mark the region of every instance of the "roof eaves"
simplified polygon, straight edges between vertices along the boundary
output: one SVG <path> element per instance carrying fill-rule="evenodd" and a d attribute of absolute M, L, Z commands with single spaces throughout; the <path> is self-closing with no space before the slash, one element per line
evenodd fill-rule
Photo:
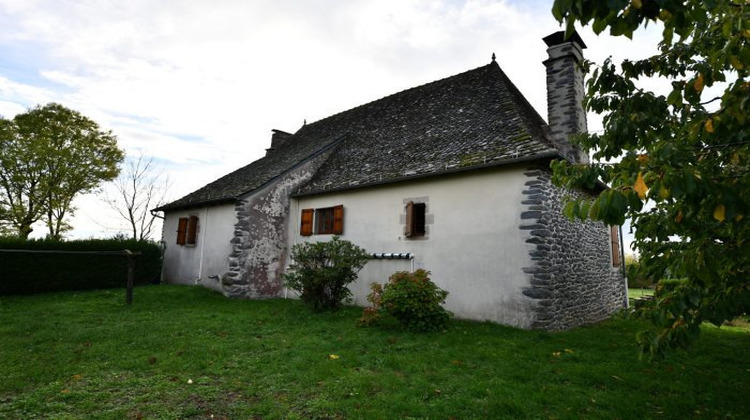
<path fill-rule="evenodd" d="M 309 191 L 292 193 L 290 196 L 295 198 L 325 194 L 333 192 L 348 191 L 363 188 L 390 184 L 439 176 L 467 172 L 477 170 L 510 165 L 540 160 L 546 160 L 564 157 L 557 151 L 552 151 L 539 154 L 506 159 L 483 164 L 451 168 L 433 172 L 410 175 L 400 177 L 348 186 L 343 186 L 327 189 L 317 189 Z"/>
<path fill-rule="evenodd" d="M 238 194 L 228 197 L 224 197 L 216 199 L 202 200 L 173 206 L 169 204 L 155 208 L 150 211 L 170 211 L 212 205 L 216 205 L 238 201 L 242 197 L 246 196 L 256 191 L 261 190 L 274 182 L 286 174 L 340 144 L 350 133 L 345 133 L 335 138 L 328 144 L 302 159 L 278 175 L 271 178 L 262 184 L 256 187 Z"/>

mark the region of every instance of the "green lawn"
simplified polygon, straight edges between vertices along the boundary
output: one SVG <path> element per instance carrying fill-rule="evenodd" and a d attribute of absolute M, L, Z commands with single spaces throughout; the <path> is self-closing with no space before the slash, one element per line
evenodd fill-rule
<path fill-rule="evenodd" d="M 628 291 L 628 297 L 631 299 L 635 299 L 640 298 L 646 296 L 651 296 L 655 293 L 653 289 L 643 288 L 629 288 Z"/>
<path fill-rule="evenodd" d="M 366 418 L 385 419 L 408 418 L 457 419 L 478 418 L 665 419 L 750 417 L 750 332 L 746 329 L 705 328 L 703 338 L 691 351 L 678 353 L 659 363 L 639 362 L 633 336 L 643 326 L 632 320 L 617 319 L 591 327 L 560 333 L 518 330 L 488 323 L 452 322 L 444 333 L 412 334 L 391 323 L 381 328 L 359 328 L 354 325 L 362 310 L 351 307 L 337 313 L 313 314 L 292 300 L 233 301 L 199 287 L 151 286 L 136 289 L 134 306 L 125 307 L 123 290 L 0 298 L 0 418 L 126 419 L 183 418 Z"/>

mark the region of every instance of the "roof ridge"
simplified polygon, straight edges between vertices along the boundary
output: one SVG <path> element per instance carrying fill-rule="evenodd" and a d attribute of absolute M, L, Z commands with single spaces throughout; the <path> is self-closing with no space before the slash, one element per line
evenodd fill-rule
<path fill-rule="evenodd" d="M 494 64 L 498 64 L 494 61 L 485 65 L 456 74 L 439 79 L 424 83 L 420 85 L 405 89 L 395 93 L 390 94 L 368 102 L 336 113 L 315 121 L 306 124 L 296 132 L 294 133 L 295 135 L 304 129 L 309 129 L 309 127 L 317 125 L 328 120 L 332 120 L 341 115 L 355 110 L 371 106 L 380 102 L 388 100 L 411 91 L 422 89 L 431 85 L 435 85 L 446 82 L 452 79 L 458 79 L 464 77 L 468 74 L 489 68 Z"/>

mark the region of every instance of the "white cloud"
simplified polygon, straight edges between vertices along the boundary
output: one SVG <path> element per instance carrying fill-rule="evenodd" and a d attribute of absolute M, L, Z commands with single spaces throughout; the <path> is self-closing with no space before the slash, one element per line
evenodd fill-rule
<path fill-rule="evenodd" d="M 48 0 L 0 0 L 0 114 L 12 114 L 40 103 L 55 101 L 77 110 L 97 121 L 104 128 L 113 130 L 128 153 L 142 151 L 163 161 L 174 182 L 175 199 L 263 155 L 273 128 L 295 132 L 305 119 L 310 122 L 399 91 L 487 64 L 494 51 L 501 66 L 543 117 L 546 113 L 544 60 L 547 56 L 541 38 L 559 28 L 549 12 L 552 2 L 480 0 L 353 0 L 345 2 L 276 0 L 236 1 L 213 1 L 85 0 L 60 2 Z M 631 49 L 626 42 L 596 39 L 587 30 L 582 31 L 592 58 Z"/>

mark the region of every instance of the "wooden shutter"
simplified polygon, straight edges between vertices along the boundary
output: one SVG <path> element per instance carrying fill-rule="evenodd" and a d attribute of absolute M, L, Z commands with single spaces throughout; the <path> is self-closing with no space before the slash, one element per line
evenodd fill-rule
<path fill-rule="evenodd" d="M 612 262 L 613 267 L 619 267 L 621 263 L 620 258 L 621 260 L 620 250 L 619 231 L 618 226 L 613 225 L 609 228 L 611 228 L 611 236 Z"/>
<path fill-rule="evenodd" d="M 338 205 L 333 208 L 333 219 L 334 217 L 333 226 L 333 234 L 338 235 L 343 234 L 344 220 L 344 210 L 343 205 Z"/>
<path fill-rule="evenodd" d="M 186 244 L 191 245 L 196 244 L 196 238 L 198 222 L 198 216 L 190 216 L 189 220 L 188 220 Z"/>
<path fill-rule="evenodd" d="M 302 211 L 301 218 L 300 235 L 305 236 L 311 236 L 313 232 L 313 221 L 314 209 L 303 209 Z"/>
<path fill-rule="evenodd" d="M 188 221 L 188 219 L 186 218 L 179 218 L 178 223 L 177 236 L 176 243 L 179 245 L 183 245 L 185 244 Z"/>
<path fill-rule="evenodd" d="M 414 225 L 414 203 L 410 201 L 406 206 L 406 223 L 404 231 L 404 235 L 407 237 L 411 237 L 414 233 L 413 229 Z"/>

